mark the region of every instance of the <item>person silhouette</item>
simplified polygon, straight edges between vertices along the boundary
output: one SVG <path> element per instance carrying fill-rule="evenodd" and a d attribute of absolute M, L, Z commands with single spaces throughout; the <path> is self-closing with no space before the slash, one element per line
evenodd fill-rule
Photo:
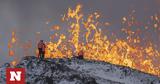
<path fill-rule="evenodd" d="M 45 50 L 46 46 L 44 42 L 42 41 L 44 40 L 40 40 L 38 44 L 38 49 L 39 51 L 38 58 L 42 59 L 40 60 L 44 59 L 45 54 Z"/>

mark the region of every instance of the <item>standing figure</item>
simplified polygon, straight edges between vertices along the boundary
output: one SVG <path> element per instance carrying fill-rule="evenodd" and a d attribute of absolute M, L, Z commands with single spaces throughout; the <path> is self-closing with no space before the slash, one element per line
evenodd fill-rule
<path fill-rule="evenodd" d="M 46 45 L 45 44 L 43 41 L 44 40 L 40 40 L 40 42 L 38 44 L 38 51 L 39 49 L 38 59 L 40 57 L 41 60 L 45 59 L 44 58 Z"/>

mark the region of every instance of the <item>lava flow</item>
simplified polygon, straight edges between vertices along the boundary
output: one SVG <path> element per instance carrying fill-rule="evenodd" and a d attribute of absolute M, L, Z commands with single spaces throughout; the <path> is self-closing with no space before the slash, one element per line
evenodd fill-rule
<path fill-rule="evenodd" d="M 151 28 L 149 27 L 154 27 L 156 31 L 160 30 L 159 24 L 160 22 L 160 18 L 157 13 L 153 16 L 151 16 L 151 20 L 155 20 L 153 24 L 145 24 L 137 21 L 136 17 L 134 16 L 135 10 L 133 10 L 129 16 L 126 16 L 122 18 L 122 25 L 121 32 L 125 34 L 125 36 L 123 36 L 123 39 L 116 36 L 116 34 L 111 32 L 113 36 L 104 35 L 103 29 L 101 29 L 102 25 L 105 25 L 105 30 L 107 30 L 107 27 L 114 24 L 107 22 L 101 22 L 99 19 L 103 17 L 97 12 L 95 12 L 86 16 L 85 15 L 82 11 L 82 5 L 77 5 L 75 9 L 69 8 L 68 9 L 67 14 L 64 14 L 61 20 L 63 25 L 63 23 L 67 25 L 65 28 L 69 34 L 68 35 L 66 34 L 58 33 L 58 31 L 64 31 L 60 29 L 64 26 L 61 26 L 56 24 L 52 26 L 50 31 L 55 33 L 50 35 L 50 42 L 46 42 L 47 47 L 46 50 L 46 58 L 70 58 L 74 56 L 77 56 L 78 53 L 83 52 L 84 58 L 88 60 L 94 60 L 108 62 L 119 65 L 127 66 L 141 71 L 159 76 L 160 76 L 160 54 L 159 50 L 154 47 L 156 45 L 146 39 L 145 39 L 140 36 L 143 32 L 143 34 Z M 132 30 L 133 25 L 134 26 L 138 27 L 142 27 L 145 29 L 141 32 L 141 28 L 136 30 Z M 56 38 L 60 38 L 58 40 L 54 39 Z"/>

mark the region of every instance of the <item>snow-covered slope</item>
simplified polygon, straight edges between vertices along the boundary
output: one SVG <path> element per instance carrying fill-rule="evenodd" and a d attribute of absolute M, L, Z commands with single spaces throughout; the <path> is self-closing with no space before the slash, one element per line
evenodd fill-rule
<path fill-rule="evenodd" d="M 160 84 L 160 78 L 141 72 L 137 70 L 131 69 L 127 67 L 114 65 L 109 63 L 100 62 L 83 60 L 75 58 L 69 59 L 46 59 L 42 61 L 37 58 L 33 56 L 27 56 L 22 59 L 16 67 L 21 67 L 26 69 L 26 83 L 29 84 Z M 5 69 L 6 67 L 10 67 L 10 64 L 7 63 L 0 67 L 0 76 L 1 76 L 0 80 L 0 84 L 5 84 Z"/>

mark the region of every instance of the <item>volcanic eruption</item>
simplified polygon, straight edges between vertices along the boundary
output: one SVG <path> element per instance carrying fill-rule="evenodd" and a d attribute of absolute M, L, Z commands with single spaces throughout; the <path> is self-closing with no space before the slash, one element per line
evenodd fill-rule
<path fill-rule="evenodd" d="M 47 37 L 51 40 L 48 42 L 46 42 L 47 47 L 46 50 L 45 58 L 71 58 L 78 55 L 78 53 L 83 52 L 84 59 L 89 60 L 93 60 L 107 62 L 118 65 L 122 65 L 148 73 L 155 75 L 160 76 L 160 60 L 160 51 L 154 46 L 157 46 L 146 38 L 142 37 L 142 34 L 148 36 L 147 32 L 153 30 L 159 35 L 159 31 L 160 29 L 159 25 L 160 21 L 160 18 L 158 13 L 150 17 L 148 17 L 149 21 L 148 23 L 139 22 L 135 15 L 136 11 L 135 10 L 131 10 L 130 14 L 127 16 L 122 17 L 121 22 L 121 33 L 123 33 L 123 38 L 118 37 L 115 32 L 109 32 L 105 33 L 109 28 L 110 25 L 114 25 L 114 23 L 101 21 L 101 18 L 103 18 L 102 14 L 98 11 L 91 11 L 92 13 L 91 14 L 87 14 L 83 13 L 83 7 L 80 3 L 74 8 L 68 8 L 67 13 L 63 15 L 62 16 L 61 20 L 61 24 L 55 24 L 51 26 L 49 31 L 51 32 L 50 37 Z M 10 56 L 13 56 L 15 52 L 11 49 L 16 42 L 16 34 L 14 31 L 12 34 L 12 40 L 8 43 L 9 53 Z M 67 33 L 61 33 L 65 28 L 66 32 Z M 47 21 L 46 24 L 50 24 L 50 21 Z M 62 24 L 66 26 L 63 29 L 61 28 L 65 26 L 61 26 Z M 37 31 L 37 35 L 41 34 Z M 35 53 L 38 53 L 37 49 Z M 15 62 L 12 63 L 15 64 Z"/>

